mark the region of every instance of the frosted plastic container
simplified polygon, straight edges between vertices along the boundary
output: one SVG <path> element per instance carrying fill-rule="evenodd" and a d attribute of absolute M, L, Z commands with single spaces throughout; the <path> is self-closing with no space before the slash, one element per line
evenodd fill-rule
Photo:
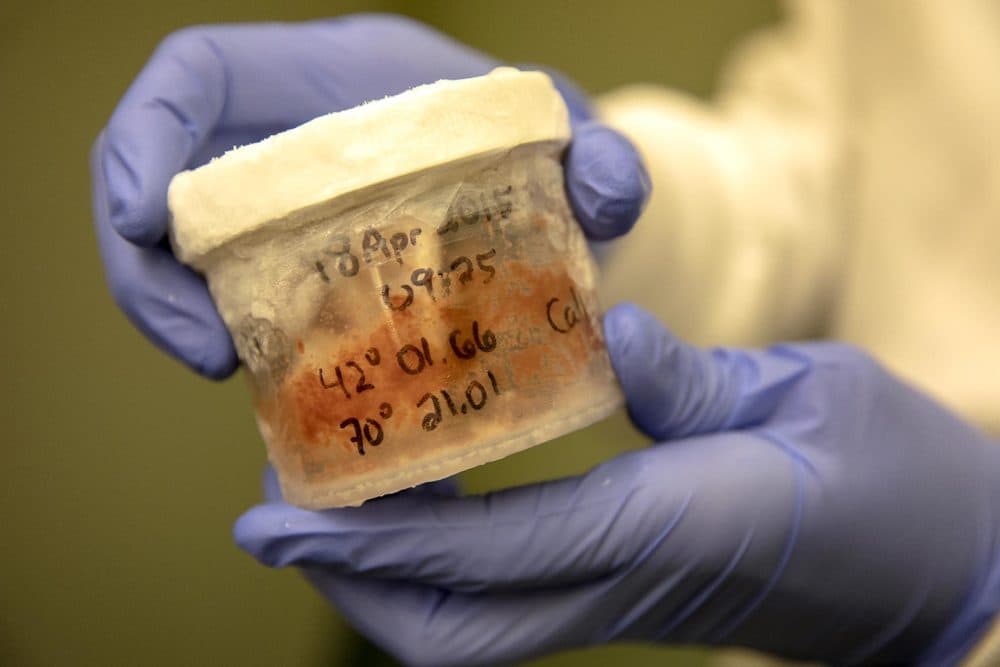
<path fill-rule="evenodd" d="M 597 421 L 621 406 L 623 399 L 606 354 L 595 298 L 596 269 L 566 200 L 560 158 L 570 136 L 564 104 L 545 74 L 503 69 L 475 79 L 437 82 L 397 96 L 321 118 L 257 144 L 235 150 L 201 168 L 178 175 L 171 184 L 172 238 L 178 257 L 203 272 L 246 370 L 260 428 L 287 501 L 309 509 L 352 505 L 512 454 Z"/>

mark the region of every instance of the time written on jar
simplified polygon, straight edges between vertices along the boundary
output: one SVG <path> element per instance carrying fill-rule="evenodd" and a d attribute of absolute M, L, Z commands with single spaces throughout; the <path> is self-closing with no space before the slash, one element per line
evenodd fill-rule
<path fill-rule="evenodd" d="M 323 252 L 323 256 L 315 260 L 313 265 L 323 282 L 329 282 L 336 273 L 345 278 L 355 277 L 364 266 L 394 261 L 402 265 L 409 251 L 423 241 L 424 230 L 421 226 L 395 230 L 371 226 L 355 234 L 339 233 L 331 237 L 330 244 Z M 484 191 L 459 193 L 446 214 L 445 221 L 433 229 L 432 235 L 440 239 L 431 243 L 443 243 L 464 228 L 477 225 L 495 223 L 509 219 L 514 211 L 513 196 L 513 185 L 493 189 L 490 193 Z M 450 271 L 460 271 L 460 266 L 449 266 Z"/>

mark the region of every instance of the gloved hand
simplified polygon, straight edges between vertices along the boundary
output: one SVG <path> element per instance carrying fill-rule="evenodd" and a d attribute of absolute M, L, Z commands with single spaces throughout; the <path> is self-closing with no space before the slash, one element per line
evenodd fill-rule
<path fill-rule="evenodd" d="M 241 516 L 234 529 L 238 544 L 268 566 L 295 565 L 357 628 L 409 664 L 468 665 L 513 661 L 559 649 L 623 640 L 746 646 L 792 658 L 853 663 L 950 665 L 966 652 L 1000 607 L 1000 447 L 926 397 L 896 379 L 855 348 L 826 343 L 781 345 L 762 351 L 696 349 L 677 340 L 645 312 L 625 304 L 611 310 L 604 319 L 609 349 L 635 424 L 662 444 L 615 458 L 583 476 L 475 497 L 452 497 L 424 489 L 372 501 L 358 508 L 310 513 L 284 504 L 272 479 L 268 485 L 269 501 Z"/>
<path fill-rule="evenodd" d="M 237 366 L 235 348 L 200 276 L 175 261 L 165 241 L 168 183 L 178 171 L 200 165 L 235 145 L 251 143 L 325 113 L 348 108 L 442 78 L 462 78 L 484 74 L 500 63 L 415 22 L 395 16 L 361 15 L 301 24 L 220 25 L 186 29 L 167 37 L 124 96 L 91 153 L 92 195 L 97 235 L 110 289 L 117 303 L 137 327 L 158 346 L 202 374 L 216 379 L 228 376 Z M 574 142 L 565 159 L 567 189 L 571 204 L 587 235 L 604 240 L 625 232 L 637 218 L 649 191 L 649 179 L 634 148 L 622 136 L 593 122 L 585 96 L 558 75 L 555 82 L 568 104 L 574 124 Z"/>

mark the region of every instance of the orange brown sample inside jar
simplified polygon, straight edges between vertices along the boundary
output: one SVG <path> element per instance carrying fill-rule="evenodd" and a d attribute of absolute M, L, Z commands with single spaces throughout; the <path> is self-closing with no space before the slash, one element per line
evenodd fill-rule
<path fill-rule="evenodd" d="M 590 373 L 590 359 L 604 347 L 592 309 L 565 268 L 537 268 L 522 262 L 510 262 L 453 287 L 451 298 L 423 302 L 418 308 L 390 300 L 375 326 L 356 328 L 334 311 L 340 302 L 333 294 L 320 310 L 312 327 L 296 343 L 296 351 L 285 379 L 272 392 L 258 393 L 257 408 L 270 433 L 271 456 L 292 464 L 296 458 L 310 484 L 336 478 L 339 482 L 408 461 L 439 458 L 479 440 L 516 430 L 559 403 L 560 393 L 580 390 L 578 382 Z"/>

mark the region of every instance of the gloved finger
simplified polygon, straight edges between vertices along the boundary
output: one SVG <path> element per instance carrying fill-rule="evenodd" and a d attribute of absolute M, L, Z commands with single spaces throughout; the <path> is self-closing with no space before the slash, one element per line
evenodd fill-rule
<path fill-rule="evenodd" d="M 613 601 L 596 606 L 610 587 L 609 582 L 597 582 L 578 587 L 504 595 L 500 594 L 480 595 L 458 593 L 444 589 L 397 581 L 384 581 L 361 576 L 340 575 L 319 567 L 303 568 L 306 578 L 343 614 L 353 627 L 408 665 L 461 666 L 508 664 L 558 649 L 585 645 L 603 640 L 602 627 L 614 625 L 609 617 L 622 611 Z"/>
<path fill-rule="evenodd" d="M 238 361 L 230 336 L 213 303 L 203 279 L 194 272 L 178 263 L 167 249 L 161 247 L 140 248 L 123 239 L 110 226 L 107 198 L 95 197 L 93 201 L 96 234 L 106 273 L 106 278 L 113 297 L 131 322 L 160 348 L 183 362 L 202 375 L 217 379 L 229 376 L 237 368 Z M 103 153 L 104 137 L 102 133 L 91 154 L 91 171 L 96 190 L 101 190 L 107 178 L 99 156 Z"/>
<path fill-rule="evenodd" d="M 460 78 L 482 74 L 495 66 L 496 62 L 418 23 L 400 17 L 359 15 L 300 24 L 254 24 L 195 27 L 176 32 L 165 39 L 127 92 L 108 124 L 106 146 L 100 158 L 108 174 L 107 198 L 112 226 L 124 237 L 143 246 L 156 243 L 165 233 L 167 216 L 166 199 L 167 185 L 174 174 L 191 165 L 192 158 L 214 132 L 245 140 L 260 139 L 329 112 L 344 109 L 442 78 Z M 387 46 L 405 44 L 405 49 Z"/>
<path fill-rule="evenodd" d="M 660 450 L 646 450 L 615 459 L 580 477 L 517 488 L 482 496 L 451 498 L 422 494 L 401 494 L 371 501 L 360 507 L 314 513 L 275 501 L 252 509 L 237 520 L 233 535 L 241 547 L 269 566 L 320 564 L 339 572 L 412 580 L 463 591 L 503 590 L 559 586 L 603 577 L 638 559 L 648 544 L 664 540 L 686 511 L 690 490 L 689 484 L 664 484 L 653 460 Z"/>
<path fill-rule="evenodd" d="M 422 494 L 434 497 L 455 497 L 460 494 L 461 488 L 458 478 L 455 476 L 433 481 L 399 492 L 405 494 Z M 262 483 L 265 500 L 269 503 L 283 503 L 284 500 L 277 475 L 273 467 L 269 465 L 264 470 Z"/>
<path fill-rule="evenodd" d="M 126 239 L 145 246 L 156 244 L 165 234 L 167 219 L 167 186 L 173 175 L 184 168 L 193 154 L 215 127 L 225 106 L 228 87 L 225 68 L 210 35 L 191 29 L 170 35 L 161 45 L 122 99 L 112 116 L 100 142 L 97 159 L 106 180 L 104 189 L 95 188 L 95 199 L 106 198 L 111 226 Z"/>
<path fill-rule="evenodd" d="M 691 346 L 676 338 L 650 314 L 631 304 L 621 304 L 610 309 L 605 316 L 604 325 L 610 358 L 624 390 L 630 415 L 638 427 L 657 440 L 743 428 L 764 422 L 787 396 L 790 390 L 811 368 L 804 356 L 785 353 L 779 348 L 764 351 L 729 349 L 704 350 Z"/>
<path fill-rule="evenodd" d="M 589 238 L 596 240 L 608 240 L 628 232 L 642 213 L 651 191 L 651 181 L 640 156 L 632 144 L 621 134 L 599 123 L 590 121 L 575 124 L 572 142 L 564 159 L 567 193 L 575 215 Z"/>
<path fill-rule="evenodd" d="M 705 643 L 721 643 L 773 593 L 794 547 L 803 504 L 805 467 L 774 442 L 744 434 L 724 434 L 630 454 L 616 461 L 634 474 L 629 490 L 610 499 L 599 496 L 606 478 L 615 487 L 614 474 L 595 476 L 596 487 L 580 491 L 607 508 L 598 516 L 578 498 L 580 513 L 556 513 L 552 522 L 546 520 L 550 503 L 541 498 L 533 514 L 504 493 L 489 497 L 489 514 L 466 513 L 459 502 L 438 500 L 439 529 L 420 521 L 420 511 L 395 510 L 396 531 L 371 530 L 367 558 L 399 561 L 390 569 L 368 571 L 311 563 L 304 568 L 309 578 L 361 631 L 411 661 L 435 664 L 507 661 L 556 648 L 630 638 L 640 638 Z M 617 564 L 599 576 L 569 581 L 562 571 L 578 568 L 580 559 L 593 563 L 602 558 Z M 359 547 L 355 538 L 342 532 L 330 535 L 329 550 Z M 528 575 L 520 587 L 497 587 L 491 582 L 510 581 L 512 571 Z M 491 583 L 477 588 L 445 584 L 476 576 Z M 412 541 L 396 539 L 413 519 L 419 522 Z M 435 559 L 442 561 L 431 577 L 426 564 Z M 382 522 L 382 517 L 365 516 L 364 521 Z M 451 520 L 454 507 L 462 520 Z M 597 520 L 585 528 L 587 518 Z"/>

